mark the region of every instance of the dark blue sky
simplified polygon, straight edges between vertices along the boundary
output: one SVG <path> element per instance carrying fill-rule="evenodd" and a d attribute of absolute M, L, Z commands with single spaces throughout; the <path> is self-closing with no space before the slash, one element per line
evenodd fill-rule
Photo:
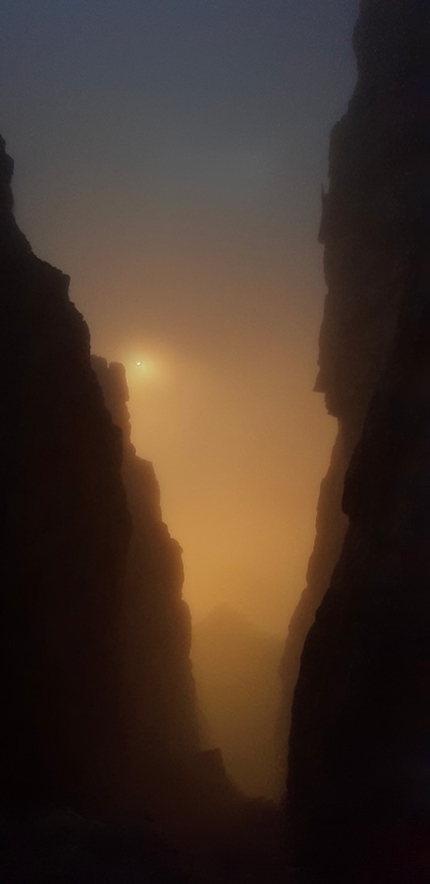
<path fill-rule="evenodd" d="M 321 185 L 326 177 L 329 131 L 346 107 L 356 77 L 350 38 L 358 10 L 358 0 L 3 0 L 0 8 L 1 110 L 0 129 L 14 158 L 17 217 L 37 253 L 72 275 L 71 296 L 90 324 L 95 351 L 128 363 L 135 437 L 140 451 L 154 460 L 162 485 L 166 517 L 185 548 L 191 598 L 202 584 L 204 569 L 191 549 L 197 535 L 209 561 L 215 536 L 218 558 L 212 565 L 213 587 L 231 594 L 232 574 L 244 597 L 251 582 L 267 574 L 276 598 L 300 589 L 313 532 L 315 500 L 332 438 L 320 400 L 312 392 L 324 292 L 321 250 L 317 243 Z M 278 538 L 261 570 L 232 555 L 219 564 L 219 550 L 229 541 L 238 549 L 245 534 L 257 550 L 262 519 Z M 150 389 L 133 376 L 134 357 L 148 352 L 167 366 L 176 383 Z M 204 506 L 207 531 L 206 541 L 200 531 Z M 286 614 L 282 604 L 272 621 Z"/>

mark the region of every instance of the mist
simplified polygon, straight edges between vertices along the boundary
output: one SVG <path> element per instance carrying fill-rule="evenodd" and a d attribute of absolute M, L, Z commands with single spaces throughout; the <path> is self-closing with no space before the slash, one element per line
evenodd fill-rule
<path fill-rule="evenodd" d="M 184 595 L 197 628 L 219 605 L 228 604 L 253 627 L 273 636 L 273 643 L 283 638 L 303 587 L 314 535 L 317 498 L 337 429 L 320 396 L 313 393 L 324 290 L 320 250 L 316 242 L 329 130 L 350 94 L 354 71 L 349 39 L 357 3 L 336 2 L 326 11 L 313 1 L 304 17 L 302 3 L 204 3 L 187 2 L 179 8 L 171 2 L 145 4 L 145 14 L 132 2 L 74 7 L 49 3 L 25 16 L 21 2 L 2 15 L 3 47 L 9 77 L 3 84 L 5 131 L 19 171 L 15 178 L 16 216 L 39 254 L 72 275 L 71 297 L 90 324 L 93 351 L 126 366 L 133 442 L 139 455 L 153 463 L 160 486 L 163 518 L 182 547 L 185 572 Z M 210 725 L 212 705 L 198 652 L 193 655 L 197 683 L 205 681 L 200 702 Z M 279 687 L 278 666 L 273 659 L 267 667 L 267 692 L 274 697 Z M 18 76 L 21 52 L 26 51 L 26 78 Z M 30 24 L 38 50 L 27 42 Z M 266 718 L 268 733 L 274 730 L 273 713 Z M 261 752 L 254 767 L 267 765 Z M 310 75 L 318 59 L 318 77 Z M 244 671 L 241 690 L 247 691 Z"/>
<path fill-rule="evenodd" d="M 0 879 L 5 882 L 152 881 L 156 884 L 318 884 L 408 883 L 429 880 L 430 660 L 428 595 L 430 306 L 429 302 L 430 10 L 427 0 L 264 0 L 111 0 L 86 2 L 16 0 L 0 7 L 1 97 L 0 174 L 0 279 L 4 392 L 0 459 L 5 520 L 0 536 L 3 582 L 0 598 L 0 689 L 3 717 L 0 775 Z"/>

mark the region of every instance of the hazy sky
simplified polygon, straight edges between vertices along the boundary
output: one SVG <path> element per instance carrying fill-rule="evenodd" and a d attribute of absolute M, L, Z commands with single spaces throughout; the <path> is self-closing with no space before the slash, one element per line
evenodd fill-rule
<path fill-rule="evenodd" d="M 351 34 L 359 0 L 26 0 L 3 0 L 0 8 L 1 110 L 0 129 L 14 158 L 16 214 L 36 253 L 72 276 L 71 296 L 90 326 L 94 352 L 126 364 L 129 376 L 134 441 L 140 454 L 154 462 L 161 487 L 164 518 L 184 549 L 186 575 L 185 594 L 198 620 L 221 600 L 241 609 L 260 626 L 285 634 L 287 621 L 303 584 L 313 537 L 318 486 L 326 468 L 335 428 L 313 388 L 324 291 L 321 248 L 317 245 L 321 183 L 326 180 L 329 131 L 346 107 L 355 79 Z"/>

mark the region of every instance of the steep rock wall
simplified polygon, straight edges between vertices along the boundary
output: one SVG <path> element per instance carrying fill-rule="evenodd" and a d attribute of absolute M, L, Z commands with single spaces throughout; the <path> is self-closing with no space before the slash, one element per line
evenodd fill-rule
<path fill-rule="evenodd" d="M 92 357 L 92 363 L 114 422 L 122 430 L 123 446 L 122 475 L 132 522 L 132 532 L 124 577 L 121 616 L 121 640 L 123 700 L 122 704 L 126 725 L 128 753 L 141 774 L 147 766 L 154 768 L 154 759 L 162 759 L 166 755 L 180 759 L 189 758 L 199 747 L 195 692 L 190 659 L 191 635 L 191 620 L 188 607 L 182 596 L 183 570 L 180 546 L 171 536 L 162 519 L 159 487 L 151 463 L 138 457 L 130 440 L 130 422 L 127 405 L 129 396 L 124 367 L 117 363 L 108 363 L 100 357 Z"/>
<path fill-rule="evenodd" d="M 340 559 L 306 641 L 294 700 L 290 741 L 287 806 L 292 864 L 297 867 L 298 880 L 312 882 L 425 881 L 430 873 L 428 858 L 430 707 L 430 612 L 428 594 L 430 379 L 430 116 L 428 99 L 430 83 L 430 7 L 421 0 L 363 1 L 354 39 L 360 78 L 347 115 L 333 131 L 329 195 L 325 198 L 322 233 L 326 246 L 326 270 L 329 288 L 321 340 L 321 385 L 330 411 L 340 417 L 347 448 L 343 464 L 352 456 L 343 493 L 343 510 L 350 521 Z"/>
<path fill-rule="evenodd" d="M 130 525 L 121 480 L 121 437 L 104 405 L 102 394 L 91 367 L 89 332 L 84 320 L 68 298 L 69 278 L 35 256 L 13 219 L 11 185 L 13 164 L 0 140 L 0 210 L 1 350 L 3 357 L 2 433 L 1 448 L 4 524 L 1 532 L 3 577 L 0 599 L 0 691 L 2 706 L 1 801 L 22 806 L 57 800 L 83 806 L 105 791 L 104 780 L 117 739 L 117 642 L 118 578 L 124 562 Z"/>
<path fill-rule="evenodd" d="M 346 115 L 333 129 L 330 150 L 328 194 L 324 194 L 320 241 L 325 244 L 324 265 L 328 288 L 320 337 L 319 370 L 315 390 L 324 393 L 328 412 L 338 420 L 339 431 L 328 473 L 322 484 L 318 507 L 315 544 L 309 565 L 306 586 L 291 622 L 281 669 L 284 691 L 280 728 L 282 747 L 289 731 L 292 701 L 305 638 L 328 586 L 344 541 L 348 520 L 341 503 L 346 470 L 361 434 L 366 411 L 393 344 L 419 198 L 426 163 L 427 73 L 428 35 L 416 25 L 427 16 L 424 0 L 404 0 L 395 4 L 370 0 L 361 3 L 359 20 L 354 33 L 354 47 L 357 58 L 358 82 Z"/>

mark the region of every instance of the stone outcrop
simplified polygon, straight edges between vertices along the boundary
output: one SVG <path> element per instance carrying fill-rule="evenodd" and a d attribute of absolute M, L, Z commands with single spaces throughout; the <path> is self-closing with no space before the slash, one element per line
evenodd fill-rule
<path fill-rule="evenodd" d="M 1 350 L 3 358 L 2 433 L 1 445 L 3 524 L 1 533 L 3 578 L 0 599 L 0 691 L 2 711 L 1 802 L 21 807 L 60 800 L 81 807 L 93 802 L 97 794 L 106 803 L 105 774 L 118 743 L 117 701 L 118 697 L 116 624 L 119 601 L 118 579 L 124 564 L 130 523 L 121 478 L 121 433 L 113 424 L 91 366 L 88 327 L 68 297 L 69 277 L 36 257 L 14 221 L 11 182 L 13 164 L 0 140 L 0 214 Z"/>
<path fill-rule="evenodd" d="M 321 336 L 319 389 L 324 391 L 329 411 L 340 419 L 340 438 L 331 477 L 322 491 L 321 512 L 323 519 L 310 570 L 311 581 L 289 635 L 290 651 L 297 661 L 299 640 L 328 586 L 306 641 L 294 699 L 290 742 L 287 804 L 292 862 L 305 882 L 425 881 L 429 875 L 423 848 L 430 813 L 428 775 L 430 735 L 430 631 L 428 545 L 429 534 L 430 334 L 430 116 L 428 99 L 430 78 L 430 7 L 422 0 L 363 0 L 354 39 L 358 63 L 358 83 L 347 114 L 332 132 L 329 193 L 324 197 L 321 237 L 325 245 L 325 268 L 329 287 Z M 328 578 L 343 537 L 338 506 L 342 476 L 349 462 L 342 500 L 347 534 L 331 582 Z M 330 511 L 334 516 L 335 534 L 331 534 Z"/>
<path fill-rule="evenodd" d="M 195 692 L 190 659 L 191 635 L 191 620 L 188 607 L 182 596 L 183 574 L 181 547 L 171 536 L 161 516 L 159 487 L 151 463 L 138 457 L 130 439 L 130 422 L 127 404 L 129 396 L 124 367 L 117 363 L 108 363 L 100 357 L 92 357 L 92 364 L 103 392 L 105 401 L 115 425 L 121 428 L 123 443 L 122 476 L 132 523 L 132 532 L 123 579 L 120 619 L 121 647 L 122 714 L 125 725 L 128 756 L 134 766 L 133 778 L 135 785 L 141 776 L 148 783 L 148 768 L 153 771 L 157 758 L 163 766 L 165 757 L 188 759 L 199 747 Z"/>

